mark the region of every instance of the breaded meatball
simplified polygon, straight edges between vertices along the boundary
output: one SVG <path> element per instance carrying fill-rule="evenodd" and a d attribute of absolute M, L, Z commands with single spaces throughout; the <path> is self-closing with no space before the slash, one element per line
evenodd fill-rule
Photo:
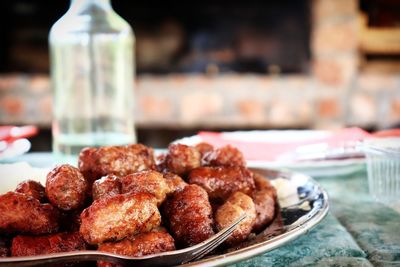
<path fill-rule="evenodd" d="M 222 202 L 226 200 L 231 194 L 237 191 L 240 191 L 247 194 L 251 194 L 254 189 L 254 182 L 252 174 L 248 169 L 240 166 L 236 166 L 234 167 L 201 167 L 193 170 L 190 173 L 187 180 L 189 184 L 196 184 L 200 186 L 206 190 L 208 194 L 211 201 Z"/>
<path fill-rule="evenodd" d="M 168 186 L 169 186 L 169 193 L 167 194 L 172 194 L 177 191 L 181 191 L 184 187 L 188 185 L 181 177 L 173 173 L 169 172 L 163 174 L 164 177 Z"/>
<path fill-rule="evenodd" d="M 267 179 L 260 175 L 255 173 L 254 176 L 255 184 L 256 188 L 253 193 L 252 196 L 256 209 L 257 214 L 256 221 L 253 227 L 253 231 L 258 232 L 262 230 L 270 223 L 271 223 L 274 218 L 275 214 L 276 196 L 276 191 L 274 187 L 270 183 Z"/>
<path fill-rule="evenodd" d="M 0 196 L 0 233 L 5 233 L 9 234 L 16 233 L 21 233 L 37 235 L 53 233 L 59 230 L 59 211 L 50 204 L 42 204 L 36 199 L 21 193 L 13 192 L 9 192 Z"/>
<path fill-rule="evenodd" d="M 214 148 L 211 144 L 204 142 L 202 142 L 200 143 L 196 145 L 195 144 L 195 148 L 200 152 L 202 158 L 208 153 L 213 151 L 214 149 Z"/>
<path fill-rule="evenodd" d="M 169 226 L 171 232 L 178 244 L 182 246 L 191 246 L 199 243 L 209 238 L 214 234 L 212 212 L 206 191 L 197 185 L 187 185 L 183 190 L 174 193 L 171 199 L 168 199 L 165 204 L 163 210 L 166 217 L 166 221 Z"/>
<path fill-rule="evenodd" d="M 203 158 L 203 165 L 210 166 L 246 166 L 246 162 L 243 155 L 240 150 L 236 148 L 229 145 L 222 147 L 214 150 L 205 154 Z"/>
<path fill-rule="evenodd" d="M 201 166 L 201 155 L 199 151 L 194 147 L 189 146 L 181 144 L 171 144 L 168 148 L 168 154 L 166 160 L 167 167 L 169 171 L 179 175 L 183 175 L 187 174 L 191 170 Z"/>
<path fill-rule="evenodd" d="M 92 196 L 93 200 L 96 200 L 101 198 L 113 196 L 117 195 L 121 193 L 121 184 L 118 176 L 114 175 L 111 175 L 113 174 L 102 177 L 101 179 L 97 180 L 93 183 L 92 190 Z"/>
<path fill-rule="evenodd" d="M 120 178 L 121 186 L 121 193 L 148 193 L 152 194 L 156 197 L 158 207 L 165 200 L 166 196 L 170 189 L 167 183 L 162 174 L 156 171 L 148 170 L 138 172 Z"/>
<path fill-rule="evenodd" d="M 107 242 L 99 245 L 98 250 L 101 251 L 117 254 L 128 256 L 136 257 L 159 253 L 169 251 L 175 250 L 174 240 L 171 235 L 167 232 L 165 228 L 160 227 L 155 229 L 150 232 L 144 233 L 139 234 L 132 237 L 129 237 L 117 242 Z M 118 266 L 118 265 L 105 262 L 98 262 L 97 267 L 105 267 Z"/>
<path fill-rule="evenodd" d="M 74 251 L 81 250 L 85 250 L 87 246 L 79 232 L 75 232 L 71 233 L 64 232 L 51 235 L 41 236 L 25 236 L 19 235 L 12 239 L 11 254 L 13 256 L 27 256 L 40 255 L 54 253 Z"/>
<path fill-rule="evenodd" d="M 47 197 L 52 204 L 58 208 L 65 211 L 77 209 L 81 207 L 85 204 L 85 200 L 88 193 L 89 188 L 89 184 L 85 177 L 80 173 L 78 169 L 68 164 L 64 164 L 59 166 L 55 168 L 47 175 L 46 182 L 46 193 Z"/>
<path fill-rule="evenodd" d="M 40 182 L 35 181 L 31 180 L 27 180 L 18 184 L 16 189 L 15 191 L 32 197 L 39 200 L 41 203 L 45 202 L 46 198 L 45 190 L 44 186 L 42 186 Z"/>
<path fill-rule="evenodd" d="M 241 192 L 236 192 L 231 195 L 223 205 L 217 210 L 215 214 L 215 218 L 216 226 L 219 231 L 231 224 L 244 214 L 248 215 L 236 228 L 231 235 L 225 242 L 228 245 L 233 245 L 245 240 L 249 236 L 251 232 L 256 219 L 256 212 L 255 205 L 252 200 L 249 196 Z"/>
<path fill-rule="evenodd" d="M 93 181 L 98 179 L 105 175 L 112 174 L 119 176 L 124 176 L 138 171 L 156 168 L 153 149 L 140 144 L 132 144 L 134 145 L 122 146 L 109 146 L 97 148 L 86 148 L 82 150 L 79 156 L 79 162 L 78 160 L 79 169 L 84 175 L 88 179 L 93 182 Z"/>
<path fill-rule="evenodd" d="M 262 190 L 267 191 L 270 196 L 275 200 L 277 199 L 277 192 L 275 188 L 267 178 L 257 173 L 253 172 L 253 177 L 255 182 L 255 186 L 257 190 Z"/>
<path fill-rule="evenodd" d="M 10 251 L 9 247 L 7 243 L 8 243 L 8 240 L 2 237 L 0 237 L 0 258 L 4 257 L 8 257 L 10 255 Z"/>
<path fill-rule="evenodd" d="M 80 232 L 88 244 L 98 244 L 107 241 L 115 241 L 120 240 L 128 236 L 149 231 L 154 228 L 159 226 L 161 222 L 161 217 L 156 205 L 157 201 L 153 195 L 146 193 L 132 193 L 128 194 L 123 194 L 101 199 L 95 201 L 81 213 L 81 223 Z"/>

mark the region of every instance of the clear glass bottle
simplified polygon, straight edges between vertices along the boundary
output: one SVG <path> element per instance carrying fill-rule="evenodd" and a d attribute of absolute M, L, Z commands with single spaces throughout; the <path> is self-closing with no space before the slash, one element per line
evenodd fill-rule
<path fill-rule="evenodd" d="M 50 31 L 49 40 L 51 56 L 51 73 L 54 97 L 53 104 L 53 122 L 52 126 L 53 138 L 53 152 L 58 160 L 74 160 L 82 148 L 87 146 L 120 145 L 136 142 L 133 114 L 134 56 L 134 36 L 131 28 L 128 23 L 115 13 L 110 4 L 110 0 L 71 0 L 70 9 L 53 26 Z"/>

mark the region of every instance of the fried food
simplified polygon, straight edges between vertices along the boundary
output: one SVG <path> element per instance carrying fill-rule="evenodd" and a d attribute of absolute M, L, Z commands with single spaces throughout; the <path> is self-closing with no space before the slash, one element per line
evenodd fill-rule
<path fill-rule="evenodd" d="M 231 194 L 237 191 L 242 192 L 246 194 L 251 194 L 254 189 L 254 182 L 252 174 L 248 169 L 243 167 L 237 166 L 230 167 L 202 167 L 195 169 L 191 171 L 188 177 L 188 184 L 196 184 L 200 186 L 206 190 L 208 194 L 211 201 L 222 202 L 226 200 Z"/>
<path fill-rule="evenodd" d="M 191 170 L 201 166 L 201 155 L 199 151 L 194 147 L 189 146 L 181 144 L 171 144 L 168 148 L 168 153 L 166 159 L 166 165 L 169 171 L 174 173 L 178 175 L 183 175 L 187 174 Z"/>
<path fill-rule="evenodd" d="M 224 243 L 228 245 L 233 245 L 243 241 L 247 239 L 251 232 L 256 219 L 256 212 L 255 205 L 252 200 L 249 196 L 241 192 L 234 192 L 221 207 L 219 207 L 215 214 L 216 227 L 219 231 L 228 226 L 239 218 L 244 214 L 248 215 L 236 228 L 232 233 L 230 237 Z"/>
<path fill-rule="evenodd" d="M 68 164 L 64 164 L 59 166 L 55 168 L 47 175 L 46 182 L 46 193 L 47 197 L 52 204 L 58 208 L 65 211 L 77 209 L 81 207 L 85 204 L 85 200 L 88 193 L 89 188 L 89 184 L 85 177 L 80 173 L 78 169 Z"/>
<path fill-rule="evenodd" d="M 117 195 L 121 193 L 121 184 L 118 176 L 114 175 L 111 175 L 113 174 L 102 177 L 102 178 L 97 180 L 93 183 L 92 190 L 92 196 L 93 200 L 96 200 L 101 198 L 113 196 Z"/>
<path fill-rule="evenodd" d="M 15 192 L 21 193 L 32 197 L 39 200 L 41 203 L 45 202 L 46 198 L 45 187 L 39 182 L 31 180 L 27 180 L 18 184 L 16 189 Z"/>
<path fill-rule="evenodd" d="M 129 237 L 117 242 L 107 242 L 99 245 L 98 250 L 127 256 L 134 256 L 136 257 L 153 254 L 162 252 L 175 250 L 174 240 L 171 235 L 167 232 L 165 228 L 161 227 L 155 229 L 150 232 L 144 233 L 139 234 L 132 237 Z M 106 262 L 98 262 L 98 267 L 118 266 L 117 265 Z"/>
<path fill-rule="evenodd" d="M 203 163 L 204 165 L 213 166 L 246 166 L 246 162 L 242 153 L 236 148 L 229 145 L 222 147 L 214 150 L 205 154 L 203 158 Z"/>
<path fill-rule="evenodd" d="M 213 151 L 214 149 L 214 148 L 211 144 L 204 142 L 202 142 L 200 143 L 196 145 L 195 144 L 195 148 L 200 152 L 202 158 L 208 153 Z"/>
<path fill-rule="evenodd" d="M 40 255 L 52 253 L 67 252 L 71 251 L 84 250 L 88 247 L 87 246 L 79 232 L 75 232 L 71 233 L 64 232 L 51 235 L 41 236 L 25 236 L 19 235 L 12 239 L 11 254 L 13 256 L 27 256 Z"/>
<path fill-rule="evenodd" d="M 128 175 L 120 178 L 121 186 L 121 193 L 148 193 L 152 194 L 156 197 L 157 201 L 157 205 L 160 206 L 165 199 L 167 194 L 170 190 L 168 185 L 162 174 L 156 171 L 149 170 L 145 170 Z"/>
<path fill-rule="evenodd" d="M 88 244 L 98 244 L 107 241 L 115 241 L 120 240 L 128 236 L 149 231 L 154 228 L 159 226 L 161 222 L 161 217 L 156 205 L 157 201 L 153 195 L 146 193 L 132 193 L 128 194 L 122 194 L 107 198 L 103 198 L 95 201 L 81 213 L 81 223 L 80 232 Z"/>
<path fill-rule="evenodd" d="M 256 188 L 252 194 L 252 198 L 255 204 L 257 214 L 256 221 L 252 229 L 256 232 L 263 230 L 269 223 L 271 223 L 274 218 L 275 214 L 276 196 L 276 191 L 269 181 L 269 180 L 258 174 L 254 172 L 254 179 Z"/>
<path fill-rule="evenodd" d="M 166 217 L 166 221 L 169 225 L 170 231 L 179 245 L 186 246 L 191 246 L 199 243 L 211 237 L 214 233 L 212 226 L 213 222 L 211 206 L 209 202 L 207 192 L 197 185 L 187 185 L 183 190 L 174 193 L 171 199 L 168 199 L 165 204 L 163 210 Z"/>
<path fill-rule="evenodd" d="M 21 233 L 37 235 L 53 233 L 57 231 L 59 227 L 59 211 L 50 204 L 42 204 L 36 199 L 21 193 L 13 192 L 9 192 L 0 196 L 0 233 L 5 233 L 9 234 L 16 233 Z"/>
<path fill-rule="evenodd" d="M 152 148 L 147 147 L 141 144 L 132 144 L 134 145 L 120 146 L 110 146 L 95 148 L 92 147 L 83 149 L 80 154 L 78 163 L 79 169 L 84 175 L 88 179 L 93 182 L 93 181 L 98 179 L 105 175 L 112 174 L 119 176 L 125 176 L 135 172 L 150 169 L 155 169 L 154 153 Z"/>
<path fill-rule="evenodd" d="M 166 182 L 169 187 L 169 193 L 167 194 L 172 194 L 177 191 L 181 191 L 184 187 L 188 185 L 181 177 L 173 173 L 169 172 L 163 174 L 164 177 Z"/>

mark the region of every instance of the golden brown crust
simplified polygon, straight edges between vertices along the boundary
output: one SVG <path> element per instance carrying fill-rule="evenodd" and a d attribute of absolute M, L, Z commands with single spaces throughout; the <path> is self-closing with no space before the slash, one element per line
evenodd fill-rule
<path fill-rule="evenodd" d="M 256 211 L 255 206 L 251 198 L 245 194 L 241 192 L 234 192 L 221 207 L 219 207 L 215 214 L 215 218 L 216 226 L 219 231 L 228 226 L 244 214 L 248 215 L 236 228 L 231 235 L 224 243 L 230 245 L 236 244 L 243 241 L 247 239 L 251 232 L 256 219 Z"/>
<path fill-rule="evenodd" d="M 268 179 L 254 172 L 254 179 L 256 188 L 252 194 L 252 198 L 255 204 L 257 215 L 256 221 L 254 225 L 253 230 L 256 232 L 263 230 L 269 223 L 271 223 L 274 218 L 275 214 L 276 196 L 276 190 L 271 184 Z"/>
<path fill-rule="evenodd" d="M 89 179 L 93 181 L 109 174 L 113 174 L 119 176 L 124 176 L 138 171 L 156 168 L 154 158 L 154 154 L 153 149 L 140 144 L 132 144 L 134 145 L 122 146 L 109 146 L 97 148 L 86 148 L 82 150 L 79 156 L 79 170 Z"/>
<path fill-rule="evenodd" d="M 132 193 L 128 194 L 123 194 L 97 200 L 93 202 L 91 206 L 84 210 L 81 215 L 81 223 L 80 232 L 88 244 L 98 244 L 107 241 L 115 241 L 120 240 L 128 236 L 149 231 L 155 227 L 159 226 L 161 222 L 161 217 L 157 208 L 155 196 L 147 193 Z"/>
<path fill-rule="evenodd" d="M 224 201 L 233 193 L 237 191 L 240 191 L 246 194 L 251 194 L 254 189 L 254 182 L 252 174 L 247 168 L 242 167 L 238 166 L 232 167 L 202 167 L 195 169 L 191 171 L 188 177 L 188 184 L 196 184 L 200 186 L 206 190 L 209 195 L 210 200 L 219 202 Z"/>
<path fill-rule="evenodd" d="M 121 255 L 136 257 L 164 252 L 169 251 L 175 250 L 174 240 L 171 235 L 167 232 L 165 228 L 160 227 L 153 230 L 153 231 L 136 235 L 132 237 L 129 237 L 117 242 L 107 242 L 100 245 L 99 246 L 98 250 L 101 251 L 113 253 Z M 109 266 L 116 266 L 110 263 L 104 262 L 99 262 L 98 266 L 104 267 Z"/>
<path fill-rule="evenodd" d="M 121 193 L 148 193 L 152 194 L 156 197 L 157 201 L 157 205 L 160 206 L 165 199 L 167 194 L 170 190 L 168 185 L 162 174 L 156 171 L 149 170 L 145 170 L 128 175 L 120 178 L 121 186 Z"/>
<path fill-rule="evenodd" d="M 114 175 L 111 175 L 113 174 L 102 177 L 102 178 L 97 180 L 93 183 L 92 190 L 92 196 L 93 200 L 96 200 L 101 198 L 114 196 L 120 194 L 121 192 L 121 184 L 118 176 Z"/>
<path fill-rule="evenodd" d="M 173 198 L 167 200 L 164 206 L 164 213 L 171 232 L 178 244 L 185 246 L 191 246 L 200 243 L 213 235 L 214 233 L 212 226 L 213 225 L 212 212 L 206 191 L 197 185 L 188 185 L 181 191 L 175 192 L 172 197 Z"/>
<path fill-rule="evenodd" d="M 168 186 L 169 186 L 169 190 L 168 194 L 173 194 L 174 192 L 181 191 L 184 187 L 188 185 L 181 177 L 173 173 L 169 172 L 165 173 L 163 175 Z"/>
<path fill-rule="evenodd" d="M 20 235 L 15 237 L 12 242 L 11 251 L 11 256 L 28 256 L 39 255 L 62 252 L 74 251 L 81 250 L 85 250 L 87 246 L 79 232 L 70 233 L 64 232 L 51 235 L 32 237 L 34 236 L 24 236 Z"/>
<path fill-rule="evenodd" d="M 58 210 L 49 204 L 41 204 L 38 200 L 21 193 L 13 192 L 9 192 L 0 196 L 0 233 L 5 233 L 9 234 L 16 233 L 23 233 L 36 235 L 53 233 L 57 231 L 59 227 L 59 217 L 60 215 Z"/>
<path fill-rule="evenodd" d="M 203 160 L 203 165 L 214 166 L 241 166 L 245 167 L 246 166 L 246 162 L 242 153 L 236 148 L 229 145 L 222 147 L 209 152 L 204 155 Z"/>
<path fill-rule="evenodd" d="M 15 192 L 21 193 L 32 197 L 39 200 L 42 203 L 46 201 L 46 197 L 45 190 L 44 186 L 39 182 L 31 180 L 27 180 L 18 184 L 16 188 Z"/>
<path fill-rule="evenodd" d="M 199 151 L 194 147 L 189 146 L 181 144 L 171 144 L 168 148 L 168 154 L 166 158 L 166 164 L 169 171 L 179 175 L 183 175 L 187 174 L 191 170 L 201 166 L 201 155 Z"/>
<path fill-rule="evenodd" d="M 58 208 L 65 211 L 77 209 L 81 207 L 85 204 L 85 200 L 88 193 L 89 188 L 89 184 L 85 177 L 80 173 L 78 169 L 68 164 L 64 164 L 57 167 L 48 173 L 46 180 L 46 193 L 47 197 L 52 204 Z"/>
<path fill-rule="evenodd" d="M 211 144 L 204 142 L 202 142 L 200 143 L 196 145 L 195 144 L 195 148 L 200 152 L 202 158 L 208 153 L 213 151 L 214 149 L 214 148 Z"/>

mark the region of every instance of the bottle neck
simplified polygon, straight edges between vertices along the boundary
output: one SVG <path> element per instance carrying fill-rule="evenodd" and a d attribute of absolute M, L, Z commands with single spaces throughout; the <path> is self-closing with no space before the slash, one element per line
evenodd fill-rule
<path fill-rule="evenodd" d="M 91 8 L 95 6 L 95 7 L 108 11 L 108 10 L 112 10 L 111 4 L 111 0 L 71 0 L 70 5 L 70 11 L 75 12 L 81 12 Z"/>

